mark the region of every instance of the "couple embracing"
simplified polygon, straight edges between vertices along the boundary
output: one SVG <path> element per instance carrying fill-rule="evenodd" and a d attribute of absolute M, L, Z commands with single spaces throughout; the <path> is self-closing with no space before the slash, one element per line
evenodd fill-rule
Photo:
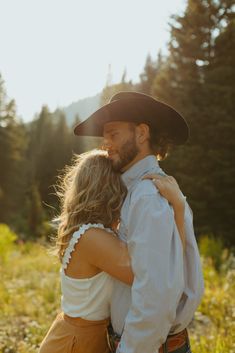
<path fill-rule="evenodd" d="M 194 233 L 191 211 L 174 178 L 166 175 L 158 164 L 158 159 L 164 159 L 170 146 L 184 144 L 188 137 L 188 127 L 182 116 L 171 107 L 145 94 L 134 92 L 119 92 L 113 96 L 109 103 L 98 110 L 86 120 L 75 127 L 75 134 L 81 136 L 99 136 L 104 138 L 104 150 L 94 150 L 75 157 L 74 164 L 66 171 L 60 191 L 61 205 L 60 220 L 56 243 L 58 255 L 61 261 L 61 312 L 52 324 L 39 349 L 39 353 L 168 353 L 182 353 L 191 352 L 187 329 L 200 302 L 203 292 L 203 281 L 199 255 Z"/>

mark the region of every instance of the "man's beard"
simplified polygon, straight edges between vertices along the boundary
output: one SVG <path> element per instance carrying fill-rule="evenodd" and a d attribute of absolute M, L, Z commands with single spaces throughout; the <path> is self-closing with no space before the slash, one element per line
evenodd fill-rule
<path fill-rule="evenodd" d="M 130 163 L 132 162 L 139 152 L 136 143 L 134 135 L 133 138 L 128 140 L 128 141 L 123 144 L 120 149 L 117 153 L 119 157 L 119 160 L 115 161 L 116 160 L 112 160 L 112 164 L 115 171 L 122 171 L 122 169 Z"/>

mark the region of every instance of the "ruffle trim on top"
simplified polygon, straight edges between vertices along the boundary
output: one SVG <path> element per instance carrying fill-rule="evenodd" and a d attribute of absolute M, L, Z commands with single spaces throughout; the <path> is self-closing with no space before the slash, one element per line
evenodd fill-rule
<path fill-rule="evenodd" d="M 62 268 L 65 269 L 66 269 L 69 262 L 71 258 L 71 254 L 74 250 L 75 245 L 83 234 L 89 229 L 92 228 L 98 228 L 106 230 L 112 233 L 114 232 L 109 228 L 105 228 L 104 225 L 99 223 L 95 224 L 90 223 L 88 224 L 84 224 L 75 232 L 73 234 L 72 238 L 71 238 L 68 246 L 65 251 L 62 262 Z"/>

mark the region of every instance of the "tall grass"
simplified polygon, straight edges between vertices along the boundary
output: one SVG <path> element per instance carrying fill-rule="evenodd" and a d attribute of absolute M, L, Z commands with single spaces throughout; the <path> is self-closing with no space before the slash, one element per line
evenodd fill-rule
<path fill-rule="evenodd" d="M 221 239 L 216 239 L 211 236 L 205 236 L 200 239 L 199 246 L 202 259 L 205 284 L 205 295 L 192 323 L 190 329 L 193 352 L 198 353 L 234 353 L 235 351 L 235 259 L 233 251 L 224 248 L 223 243 Z"/>
<path fill-rule="evenodd" d="M 7 257 L 0 253 L 0 274 L 1 278 L 0 285 L 0 353 L 36 353 L 39 345 L 53 320 L 60 309 L 59 263 L 49 255 L 46 247 L 40 244 L 30 243 L 13 245 L 11 239 L 8 251 L 6 249 Z M 210 237 L 203 237 L 200 242 L 205 281 L 205 294 L 201 304 L 190 327 L 190 335 L 193 353 L 235 353 L 235 279 L 234 258 L 231 252 L 216 244 L 216 240 Z M 215 248 L 219 250 L 209 251 Z"/>
<path fill-rule="evenodd" d="M 59 265 L 56 260 L 49 255 L 45 246 L 34 243 L 18 244 L 13 247 L 10 242 L 11 251 L 11 255 L 3 262 L 0 255 L 0 263 L 2 262 L 0 269 L 0 335 L 0 353 L 27 353 L 36 352 L 41 341 L 51 322 L 59 310 L 60 300 Z M 0 239 L 2 234 L 0 232 Z"/>

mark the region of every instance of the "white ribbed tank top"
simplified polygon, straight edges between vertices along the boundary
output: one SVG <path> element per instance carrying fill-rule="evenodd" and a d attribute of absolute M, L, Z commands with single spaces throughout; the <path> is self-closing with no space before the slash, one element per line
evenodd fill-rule
<path fill-rule="evenodd" d="M 71 254 L 74 250 L 75 245 L 83 234 L 90 228 L 99 228 L 104 229 L 112 233 L 112 230 L 103 226 L 103 224 L 93 224 L 89 223 L 81 226 L 78 231 L 75 232 L 70 240 L 69 244 L 65 251 L 62 261 L 61 272 L 61 289 L 62 293 L 61 300 L 61 308 L 64 313 L 71 317 L 80 317 L 87 320 L 102 320 L 110 316 L 110 301 L 112 293 L 113 283 L 113 278 L 105 272 L 101 272 L 91 278 L 81 279 L 75 279 L 66 275 L 64 271 L 66 269 L 71 257 Z"/>

